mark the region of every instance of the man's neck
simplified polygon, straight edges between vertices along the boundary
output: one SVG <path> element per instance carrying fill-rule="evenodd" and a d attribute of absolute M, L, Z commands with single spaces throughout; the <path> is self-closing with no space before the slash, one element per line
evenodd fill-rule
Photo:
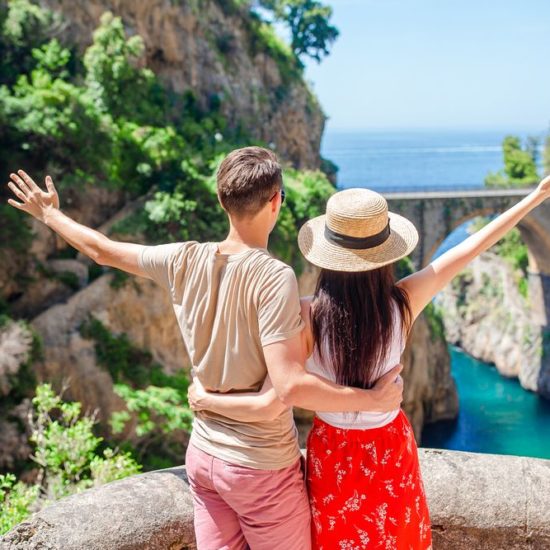
<path fill-rule="evenodd" d="M 251 248 L 267 248 L 269 235 L 263 231 L 256 227 L 236 228 L 232 224 L 228 235 L 224 241 L 220 242 L 218 248 L 220 253 L 227 254 L 238 253 Z"/>

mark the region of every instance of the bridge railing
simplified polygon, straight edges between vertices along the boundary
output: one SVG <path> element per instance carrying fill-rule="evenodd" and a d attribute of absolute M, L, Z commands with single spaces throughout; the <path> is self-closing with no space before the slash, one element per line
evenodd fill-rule
<path fill-rule="evenodd" d="M 440 185 L 415 185 L 397 185 L 393 186 L 381 185 L 366 186 L 367 188 L 375 191 L 383 195 L 403 195 L 442 194 L 450 196 L 522 196 L 527 194 L 536 187 L 514 188 L 489 188 L 482 185 L 476 186 Z M 350 187 L 350 186 L 339 184 L 338 187 L 341 191 Z"/>

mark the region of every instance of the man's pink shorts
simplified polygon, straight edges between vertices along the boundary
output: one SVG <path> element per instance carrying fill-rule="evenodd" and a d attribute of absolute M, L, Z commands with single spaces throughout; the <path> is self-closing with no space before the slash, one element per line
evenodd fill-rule
<path fill-rule="evenodd" d="M 294 465 L 280 470 L 261 470 L 235 465 L 213 457 L 190 444 L 186 456 L 186 468 L 194 503 L 194 522 L 198 550 L 273 550 L 277 549 L 294 550 L 311 550 L 310 530 L 310 509 L 305 486 L 302 460 L 298 460 Z"/>

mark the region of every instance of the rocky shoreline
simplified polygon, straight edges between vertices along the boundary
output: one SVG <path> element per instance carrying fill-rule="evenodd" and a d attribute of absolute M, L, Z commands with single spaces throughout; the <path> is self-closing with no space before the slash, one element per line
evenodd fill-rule
<path fill-rule="evenodd" d="M 542 362 L 544 333 L 533 313 L 532 297 L 530 293 L 525 297 L 519 292 L 518 281 L 519 274 L 515 272 L 508 262 L 491 252 L 487 252 L 478 258 L 438 295 L 436 302 L 444 321 L 446 338 L 449 343 L 459 346 L 475 358 L 481 361 L 494 364 L 501 376 L 517 378 L 524 389 L 549 397 L 542 389 L 549 384 Z"/>

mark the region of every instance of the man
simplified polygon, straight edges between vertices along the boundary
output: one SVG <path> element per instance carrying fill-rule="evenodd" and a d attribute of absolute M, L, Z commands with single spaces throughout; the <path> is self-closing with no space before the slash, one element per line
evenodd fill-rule
<path fill-rule="evenodd" d="M 268 373 L 278 396 L 288 408 L 271 420 L 258 422 L 239 422 L 205 411 L 196 415 L 186 463 L 195 509 L 195 528 L 199 550 L 275 549 L 306 550 L 310 548 L 310 512 L 301 469 L 301 458 L 291 406 L 324 411 L 392 410 L 399 406 L 402 398 L 402 383 L 394 383 L 401 366 L 396 367 L 371 390 L 344 388 L 305 371 L 301 341 L 302 322 L 296 277 L 290 267 L 271 257 L 267 251 L 268 237 L 275 225 L 284 197 L 281 167 L 272 151 L 255 146 L 232 151 L 222 162 L 217 175 L 218 198 L 229 218 L 230 228 L 227 238 L 219 243 L 183 242 L 150 247 L 114 241 L 96 231 L 79 224 L 61 212 L 57 193 L 50 177 L 46 178 L 45 192 L 23 171 L 11 175 L 9 186 L 19 201 L 9 200 L 9 204 L 32 215 L 50 227 L 77 249 L 99 263 L 154 280 L 170 293 L 175 313 L 196 375 L 206 390 L 225 392 L 258 391 Z"/>

